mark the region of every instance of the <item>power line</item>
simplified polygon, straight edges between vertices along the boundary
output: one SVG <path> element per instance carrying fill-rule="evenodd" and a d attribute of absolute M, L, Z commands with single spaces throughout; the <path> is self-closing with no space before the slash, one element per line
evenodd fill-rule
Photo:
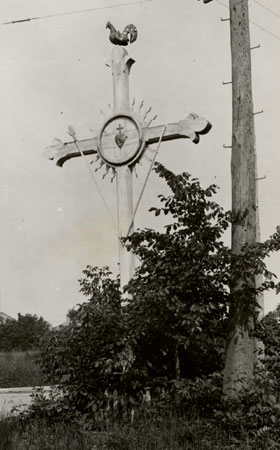
<path fill-rule="evenodd" d="M 268 11 L 272 14 L 279 18 L 280 18 L 280 14 L 277 13 L 271 9 L 264 5 L 260 2 L 257 0 L 253 0 L 254 2 L 263 8 Z"/>
<path fill-rule="evenodd" d="M 218 0 L 215 1 L 227 9 L 229 9 L 229 7 L 225 5 L 225 4 Z"/>
<path fill-rule="evenodd" d="M 271 36 L 279 40 L 280 40 L 280 36 L 278 35 L 277 35 L 261 25 L 251 20 L 248 21 L 255 26 L 260 29 L 264 32 L 265 32 Z M 216 0 L 216 2 L 227 9 L 229 9 L 229 7 L 219 0 Z M 253 0 L 257 3 L 259 3 L 255 0 Z"/>
<path fill-rule="evenodd" d="M 279 40 L 280 40 L 280 36 L 279 36 L 268 30 L 261 25 L 260 25 L 255 22 L 250 20 L 250 24 L 251 23 L 263 31 L 275 38 Z"/>
<path fill-rule="evenodd" d="M 136 4 L 150 2 L 154 0 L 139 0 L 137 1 L 132 2 L 120 3 L 115 5 L 99 7 L 81 10 L 71 11 L 60 13 L 34 17 L 16 20 L 14 20 L 7 22 L 0 23 L 0 25 L 5 25 L 14 24 L 33 21 L 34 20 L 45 19 L 55 17 L 70 15 L 88 12 L 99 10 L 109 9 L 124 6 L 128 6 Z"/>

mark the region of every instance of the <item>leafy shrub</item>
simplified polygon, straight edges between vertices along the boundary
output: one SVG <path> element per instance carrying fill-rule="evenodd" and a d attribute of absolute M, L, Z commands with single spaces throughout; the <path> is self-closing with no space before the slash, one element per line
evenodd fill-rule
<path fill-rule="evenodd" d="M 222 370 L 227 322 L 229 258 L 230 252 L 220 240 L 229 223 L 229 214 L 211 199 L 217 188 L 213 185 L 204 190 L 196 179 L 192 179 L 189 174 L 175 175 L 158 164 L 156 170 L 167 182 L 171 190 L 170 197 L 159 196 L 163 207 L 158 209 L 152 208 L 156 215 L 163 213 L 171 216 L 164 232 L 146 230 L 135 232 L 127 241 L 127 246 L 140 258 L 142 263 L 127 288 L 130 300 L 122 306 L 118 279 L 114 279 L 108 268 L 100 269 L 88 266 L 84 271 L 84 278 L 80 280 L 81 291 L 88 300 L 69 313 L 70 325 L 60 330 L 55 330 L 46 335 L 41 348 L 41 363 L 43 371 L 50 381 L 61 385 L 69 405 L 79 411 L 92 411 L 113 401 L 117 395 L 120 409 L 131 408 L 135 401 L 140 401 L 149 386 L 154 397 L 163 389 L 169 389 L 170 382 L 175 378 L 193 378 Z"/>
<path fill-rule="evenodd" d="M 138 430 L 143 430 L 144 448 L 166 449 L 166 443 L 170 442 L 164 427 L 170 426 L 173 431 L 173 448 L 229 448 L 277 448 L 280 426 L 279 419 L 279 331 L 276 326 L 275 317 L 267 319 L 258 333 L 262 334 L 266 349 L 263 365 L 257 369 L 253 380 L 231 399 L 223 398 L 222 384 L 229 306 L 240 305 L 247 315 L 256 317 L 256 294 L 267 289 L 279 288 L 262 259 L 280 246 L 279 229 L 266 243 L 243 247 L 239 255 L 232 255 L 221 239 L 233 218 L 212 200 L 216 185 L 203 190 L 198 181 L 187 174 L 175 175 L 157 163 L 156 170 L 167 182 L 171 190 L 170 197 L 160 196 L 162 208 L 152 208 L 156 215 L 164 214 L 170 219 L 163 232 L 147 229 L 138 231 L 124 241 L 142 262 L 134 277 L 126 288 L 128 295 L 126 305 L 122 304 L 118 278 L 114 279 L 108 268 L 99 269 L 87 266 L 80 281 L 81 291 L 87 300 L 69 313 L 70 322 L 68 326 L 50 332 L 43 337 L 40 350 L 40 362 L 43 372 L 49 381 L 58 384 L 64 396 L 50 400 L 39 396 L 33 404 L 32 417 L 54 422 L 63 418 L 71 422 L 86 418 L 89 430 L 107 433 L 100 448 L 137 448 Z M 260 273 L 264 273 L 264 282 L 257 290 L 249 283 L 241 283 L 239 291 L 231 295 L 230 286 L 232 279 L 250 280 Z M 151 393 L 152 399 L 147 405 L 144 400 L 146 390 Z"/>
<path fill-rule="evenodd" d="M 135 232 L 126 241 L 129 250 L 133 251 L 141 261 L 141 265 L 127 288 L 132 298 L 128 310 L 131 322 L 130 329 L 134 331 L 133 338 L 137 343 L 143 357 L 138 364 L 145 367 L 150 376 L 150 383 L 157 377 L 166 377 L 170 380 L 176 377 L 194 377 L 220 370 L 223 366 L 223 361 L 227 322 L 227 317 L 230 252 L 221 239 L 230 222 L 230 215 L 211 199 L 218 189 L 214 184 L 203 190 L 197 179 L 193 178 L 187 173 L 175 175 L 158 163 L 154 169 L 167 183 L 172 193 L 168 196 L 159 196 L 162 207 L 149 209 L 157 215 L 163 214 L 169 219 L 164 232 L 146 229 Z"/>
<path fill-rule="evenodd" d="M 126 348 L 126 330 L 124 316 L 121 310 L 121 301 L 119 289 L 119 281 L 111 279 L 109 269 L 96 269 L 88 267 L 85 271 L 86 277 L 81 282 L 81 290 L 90 297 L 89 301 L 84 303 L 70 313 L 71 321 L 70 325 L 58 330 L 53 330 L 46 336 L 41 345 L 40 359 L 43 372 L 49 381 L 59 384 L 63 390 L 65 402 L 75 410 L 80 411 L 94 410 L 100 402 L 106 403 L 105 392 L 109 390 L 112 394 L 116 387 L 121 395 L 120 372 L 129 359 L 129 352 Z"/>
<path fill-rule="evenodd" d="M 79 415 L 66 422 L 61 416 L 51 421 L 49 416 L 43 416 L 38 408 L 42 397 L 37 404 L 37 413 L 27 417 L 14 427 L 17 445 L 12 450 L 25 450 L 29 448 L 56 449 L 64 450 L 69 449 L 122 450 L 164 450 L 168 449 L 177 450 L 195 449 L 204 450 L 252 450 L 279 449 L 279 442 L 280 434 L 278 422 L 272 423 L 269 418 L 269 414 L 274 413 L 276 409 L 265 397 L 257 399 L 248 391 L 241 394 L 237 401 L 225 401 L 219 393 L 217 389 L 220 382 L 218 376 L 213 376 L 209 380 L 197 381 L 188 387 L 178 387 L 177 396 L 182 396 L 182 402 L 186 408 L 178 408 L 179 404 L 170 397 L 137 406 L 129 419 L 118 422 L 113 421 L 108 417 L 104 420 L 96 423 L 92 415 Z M 252 406 L 258 401 L 259 405 L 254 412 Z M 197 403 L 198 409 L 191 404 L 192 399 Z M 264 387 L 258 387 L 257 393 L 263 392 Z M 214 400 L 211 414 L 210 399 Z M 200 407 L 200 400 L 206 408 Z M 43 410 L 46 405 L 41 404 Z M 265 408 L 269 408 L 268 415 Z"/>
<path fill-rule="evenodd" d="M 259 325 L 257 331 L 257 335 L 262 341 L 264 345 L 263 363 L 268 370 L 273 373 L 280 385 L 280 306 L 279 304 L 275 311 L 268 313 L 263 319 Z M 279 400 L 279 388 L 278 386 L 277 395 Z"/>

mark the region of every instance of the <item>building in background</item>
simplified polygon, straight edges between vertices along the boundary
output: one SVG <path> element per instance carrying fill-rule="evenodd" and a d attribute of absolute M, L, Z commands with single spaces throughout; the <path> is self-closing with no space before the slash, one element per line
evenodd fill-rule
<path fill-rule="evenodd" d="M 2 312 L 0 312 L 0 323 L 6 323 L 8 319 L 9 320 L 16 320 L 14 319 L 8 315 Z"/>

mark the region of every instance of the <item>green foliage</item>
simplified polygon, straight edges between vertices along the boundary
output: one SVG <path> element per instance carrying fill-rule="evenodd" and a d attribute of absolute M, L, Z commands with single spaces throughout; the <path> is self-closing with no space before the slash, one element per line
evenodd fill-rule
<path fill-rule="evenodd" d="M 269 372 L 262 364 L 256 368 L 253 380 L 233 399 L 223 398 L 219 407 L 214 410 L 214 417 L 224 429 L 228 429 L 238 442 L 240 434 L 250 436 L 258 449 L 272 448 L 273 449 L 279 448 L 280 430 L 280 409 L 279 398 L 277 398 L 277 392 L 279 389 L 279 383 L 273 373 Z"/>
<path fill-rule="evenodd" d="M 11 421 L 0 421 L 1 438 L 0 443 L 0 450 L 87 450 L 91 449 L 98 450 L 187 450 L 197 449 L 202 450 L 220 450 L 229 449 L 248 450 L 252 448 L 247 445 L 246 440 L 239 442 L 237 446 L 233 446 L 231 437 L 225 432 L 211 424 L 201 420 L 194 420 L 188 423 L 182 418 L 170 415 L 155 415 L 153 408 L 140 411 L 135 417 L 134 423 L 124 423 L 118 427 L 112 427 L 110 432 L 96 431 L 88 431 L 84 426 L 84 422 L 68 424 L 61 423 L 51 426 L 42 419 L 38 419 L 22 423 L 15 419 Z"/>
<path fill-rule="evenodd" d="M 40 418 L 26 421 L 25 419 L 15 417 L 0 420 L 1 439 L 0 442 L 0 450 L 85 450 L 92 449 L 94 440 L 93 438 L 87 436 L 82 427 L 79 427 L 75 424 L 64 424 L 63 422 L 53 425 Z"/>
<path fill-rule="evenodd" d="M 265 261 L 273 252 L 279 251 L 280 247 L 280 227 L 277 226 L 276 231 L 271 237 L 262 243 L 257 243 L 249 245 L 244 245 L 240 250 L 240 254 L 231 254 L 231 270 L 230 287 L 234 287 L 231 293 L 230 302 L 231 310 L 233 314 L 229 313 L 229 330 L 234 329 L 236 323 L 246 328 L 250 328 L 254 334 L 255 328 L 258 321 L 258 294 L 270 290 L 274 290 L 278 294 L 280 290 L 280 285 L 277 281 L 277 276 L 268 270 Z M 262 281 L 258 287 L 255 283 L 255 277 L 260 275 L 262 276 Z"/>
<path fill-rule="evenodd" d="M 150 210 L 157 216 L 163 213 L 169 221 L 163 231 L 147 229 L 137 231 L 124 241 L 142 262 L 126 289 L 126 302 L 122 305 L 118 279 L 114 279 L 108 268 L 100 269 L 89 266 L 85 269 L 80 283 L 86 302 L 69 312 L 70 325 L 45 334 L 40 351 L 40 364 L 48 380 L 60 386 L 63 396 L 51 401 L 41 398 L 34 405 L 34 414 L 49 420 L 63 417 L 71 421 L 83 414 L 95 430 L 105 430 L 108 448 L 137 448 L 136 444 L 132 447 L 128 427 L 124 434 L 117 434 L 109 441 L 109 430 L 116 425 L 124 430 L 132 416 L 138 412 L 158 427 L 152 430 L 145 428 L 145 436 L 150 436 L 151 446 L 147 441 L 146 448 L 166 448 L 163 441 L 153 441 L 158 429 L 169 443 L 161 425 L 171 416 L 185 423 L 184 429 L 177 429 L 177 435 L 185 436 L 182 443 L 175 439 L 173 448 L 193 448 L 196 437 L 200 436 L 200 448 L 263 448 L 268 445 L 274 449 L 279 435 L 279 358 L 279 331 L 276 325 L 277 317 L 268 317 L 258 332 L 266 344 L 265 365 L 256 372 L 254 380 L 232 400 L 224 399 L 222 393 L 222 371 L 224 364 L 226 335 L 230 325 L 228 315 L 229 306 L 235 309 L 245 324 L 254 312 L 256 322 L 256 294 L 268 289 L 280 290 L 276 278 L 266 267 L 263 259 L 280 248 L 280 229 L 264 243 L 243 246 L 239 255 L 233 255 L 223 242 L 223 235 L 234 218 L 211 199 L 218 188 L 213 185 L 204 190 L 196 179 L 192 179 L 189 174 L 175 175 L 158 163 L 155 170 L 167 183 L 171 191 L 170 196 L 160 196 L 161 206 Z M 251 280 L 260 273 L 265 277 L 263 283 L 257 289 Z M 143 400 L 147 389 L 152 393 L 152 402 L 147 406 Z M 222 437 L 224 446 L 214 446 L 213 435 Z M 235 285 L 234 293 L 230 292 L 231 284 Z M 245 441 L 253 445 L 241 447 Z"/>
<path fill-rule="evenodd" d="M 150 386 L 153 393 L 167 389 L 174 378 L 196 376 L 222 369 L 226 329 L 226 320 L 228 300 L 229 251 L 220 240 L 229 223 L 229 214 L 211 199 L 216 190 L 216 185 L 203 190 L 197 179 L 192 179 L 188 173 L 176 176 L 158 164 L 156 170 L 167 182 L 171 190 L 170 197 L 159 196 L 163 207 L 155 209 L 156 215 L 163 213 L 172 217 L 162 233 L 147 229 L 134 233 L 127 241 L 127 245 L 141 260 L 141 265 L 127 288 L 130 300 L 122 307 L 118 280 L 114 280 L 108 269 L 99 269 L 88 266 L 84 272 L 84 278 L 80 280 L 81 290 L 88 300 L 70 313 L 70 325 L 64 329 L 51 331 L 46 337 L 41 352 L 41 361 L 44 373 L 54 382 L 62 386 L 71 404 L 82 410 L 96 408 L 98 402 L 108 402 L 106 395 L 118 395 L 126 409 L 129 403 L 139 400 L 145 391 L 146 386 Z"/>
<path fill-rule="evenodd" d="M 50 326 L 42 317 L 39 318 L 35 315 L 28 314 L 24 315 L 18 314 L 18 319 L 16 320 L 10 319 L 5 322 L 0 322 L 0 351 L 4 352 L 32 350 L 37 348 L 40 338 L 49 330 Z"/>
<path fill-rule="evenodd" d="M 121 301 L 119 289 L 119 281 L 111 279 L 109 270 L 87 267 L 84 272 L 85 278 L 80 280 L 82 293 L 88 297 L 88 301 L 78 306 L 77 310 L 72 310 L 69 315 L 71 321 L 69 326 L 58 330 L 53 330 L 45 336 L 41 349 L 41 362 L 43 371 L 50 381 L 62 385 L 64 392 L 64 398 L 79 411 L 94 410 L 99 401 L 104 401 L 104 394 L 106 390 L 113 392 L 117 386 L 120 392 L 119 377 L 118 373 L 123 369 L 123 364 L 127 364 L 126 331 L 125 322 L 121 306 Z"/>
<path fill-rule="evenodd" d="M 192 377 L 221 369 L 223 364 L 223 350 L 225 342 L 227 309 L 229 298 L 228 286 L 229 282 L 230 252 L 221 239 L 230 222 L 230 215 L 211 199 L 218 189 L 214 184 L 204 190 L 196 179 L 192 179 L 189 174 L 175 175 L 158 163 L 155 170 L 167 183 L 171 190 L 171 196 L 159 196 L 162 206 L 158 208 L 150 208 L 156 215 L 165 214 L 169 220 L 164 232 L 147 229 L 136 232 L 126 240 L 127 247 L 135 253 L 141 261 L 141 265 L 127 288 L 131 298 L 127 312 L 129 316 L 132 339 L 136 341 L 142 355 L 139 364 L 145 367 L 152 383 L 155 377 L 167 377 L 169 380 L 176 377 Z"/>
<path fill-rule="evenodd" d="M 278 396 L 280 393 L 280 329 L 280 306 L 279 304 L 275 311 L 271 312 L 267 314 L 259 325 L 257 330 L 257 334 L 264 344 L 264 363 L 267 369 L 272 372 L 278 381 L 279 385 L 278 390 Z"/>
<path fill-rule="evenodd" d="M 17 418 L 0 422 L 1 440 L 9 433 L 10 446 L 2 447 L 6 450 L 25 450 L 29 449 L 56 450 L 83 450 L 87 449 L 104 450 L 152 450 L 157 449 L 188 450 L 224 450 L 279 449 L 280 431 L 279 423 L 280 417 L 280 408 L 272 394 L 271 375 L 260 367 L 251 385 L 234 400 L 223 399 L 221 388 L 221 374 L 215 374 L 208 377 L 176 381 L 169 394 L 160 400 L 155 400 L 135 407 L 133 416 L 121 421 L 115 421 L 113 417 L 104 417 L 97 424 L 93 415 L 77 415 L 69 421 L 65 421 L 65 416 L 59 413 L 50 420 L 51 403 L 39 391 L 32 408 L 32 414 L 22 415 Z"/>

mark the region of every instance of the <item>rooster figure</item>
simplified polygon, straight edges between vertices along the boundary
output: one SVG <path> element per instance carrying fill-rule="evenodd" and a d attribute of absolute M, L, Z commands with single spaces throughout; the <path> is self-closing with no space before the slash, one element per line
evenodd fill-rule
<path fill-rule="evenodd" d="M 136 28 L 135 25 L 131 24 L 127 25 L 122 32 L 117 31 L 112 24 L 108 21 L 105 27 L 110 29 L 110 34 L 109 38 L 111 42 L 115 45 L 120 45 L 124 46 L 128 45 L 129 42 L 132 43 L 136 41 L 138 33 Z"/>

